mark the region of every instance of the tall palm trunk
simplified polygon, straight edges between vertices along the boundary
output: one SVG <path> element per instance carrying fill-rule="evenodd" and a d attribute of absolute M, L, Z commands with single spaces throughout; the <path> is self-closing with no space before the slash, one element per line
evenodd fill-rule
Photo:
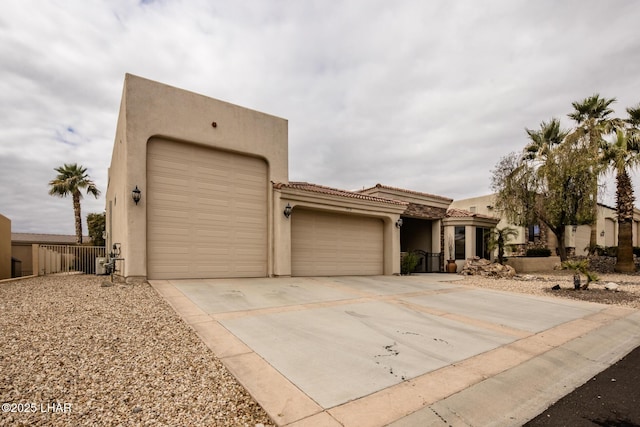
<path fill-rule="evenodd" d="M 632 242 L 633 234 L 633 212 L 634 200 L 632 184 L 628 172 L 623 168 L 618 170 L 616 178 L 617 190 L 618 231 L 618 240 L 617 261 L 615 267 L 615 272 L 628 273 L 635 272 L 635 266 L 633 256 L 633 246 Z"/>
<path fill-rule="evenodd" d="M 596 251 L 597 245 L 597 230 L 598 212 L 598 208 L 597 203 L 594 203 L 593 214 L 593 219 L 590 225 L 590 238 L 588 250 L 588 255 L 594 255 Z"/>
<path fill-rule="evenodd" d="M 594 255 L 596 251 L 597 245 L 597 240 L 598 208 L 598 183 L 596 178 L 593 189 L 592 220 L 590 226 L 590 238 L 588 250 L 588 255 Z M 590 146 L 592 150 L 595 149 L 596 151 L 592 153 L 593 158 L 597 158 L 597 145 L 592 142 L 590 142 Z M 591 135 L 590 140 L 595 138 L 598 136 Z"/>
<path fill-rule="evenodd" d="M 80 202 L 81 194 L 78 190 L 72 194 L 73 201 L 73 205 L 75 220 L 76 244 L 81 245 L 82 243 L 82 227 L 81 210 L 81 206 Z"/>

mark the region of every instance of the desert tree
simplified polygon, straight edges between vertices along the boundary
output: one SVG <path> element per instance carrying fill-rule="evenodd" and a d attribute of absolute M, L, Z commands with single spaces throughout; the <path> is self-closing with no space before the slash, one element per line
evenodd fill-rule
<path fill-rule="evenodd" d="M 88 233 L 92 241 L 94 246 L 104 246 L 105 244 L 104 234 L 105 228 L 105 212 L 101 213 L 91 213 L 87 215 L 87 225 Z"/>
<path fill-rule="evenodd" d="M 597 176 L 593 174 L 593 160 L 588 155 L 588 148 L 570 144 L 547 142 L 543 151 L 539 150 L 532 157 L 529 144 L 522 153 L 512 153 L 502 158 L 492 172 L 491 188 L 496 194 L 496 208 L 503 213 L 510 222 L 519 226 L 527 226 L 537 223 L 543 223 L 556 235 L 558 242 L 558 252 L 563 262 L 568 258 L 565 243 L 565 229 L 570 225 L 590 223 L 593 219 L 592 192 L 597 183 Z M 526 130 L 530 137 L 532 133 L 545 134 L 550 122 L 542 122 L 540 132 Z M 558 128 L 559 135 L 565 133 Z"/>

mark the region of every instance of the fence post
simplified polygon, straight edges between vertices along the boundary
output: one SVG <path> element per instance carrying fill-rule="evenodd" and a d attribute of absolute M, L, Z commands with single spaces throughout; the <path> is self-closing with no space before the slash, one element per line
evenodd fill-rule
<path fill-rule="evenodd" d="M 38 276 L 40 275 L 39 262 L 39 244 L 32 244 L 32 267 L 31 265 L 33 275 Z"/>

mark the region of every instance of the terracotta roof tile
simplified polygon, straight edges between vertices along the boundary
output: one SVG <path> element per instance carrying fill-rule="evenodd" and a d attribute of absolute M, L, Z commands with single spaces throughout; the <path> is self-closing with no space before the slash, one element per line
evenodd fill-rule
<path fill-rule="evenodd" d="M 446 213 L 446 217 L 470 217 L 479 218 L 494 219 L 498 219 L 498 218 L 486 215 L 471 212 L 466 210 L 454 208 L 449 208 Z"/>
<path fill-rule="evenodd" d="M 287 183 L 274 183 L 273 185 L 275 189 L 287 188 L 296 189 L 318 193 L 350 198 L 364 200 L 372 201 L 403 206 L 403 205 L 407 205 L 407 202 L 372 196 L 356 192 L 338 189 L 305 182 L 291 182 Z"/>
<path fill-rule="evenodd" d="M 449 198 L 432 194 L 421 192 L 395 187 L 384 185 L 379 183 L 374 186 L 366 189 L 360 190 L 360 192 L 364 192 L 378 188 L 380 189 L 384 189 L 404 192 L 408 194 L 412 194 L 416 195 L 429 197 L 443 200 L 444 201 L 451 202 L 454 200 Z"/>
<path fill-rule="evenodd" d="M 76 240 L 75 235 L 48 234 L 38 233 L 11 233 L 11 238 L 12 242 L 32 243 L 53 244 L 75 244 Z M 90 238 L 87 236 L 83 236 L 83 242 L 89 242 Z"/>

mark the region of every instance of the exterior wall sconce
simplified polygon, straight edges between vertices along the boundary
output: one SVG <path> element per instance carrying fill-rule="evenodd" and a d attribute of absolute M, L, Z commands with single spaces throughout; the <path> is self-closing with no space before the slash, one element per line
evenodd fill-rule
<path fill-rule="evenodd" d="M 395 225 L 397 228 L 401 228 L 403 224 L 403 220 L 404 219 L 400 218 L 396 221 Z"/>
<path fill-rule="evenodd" d="M 603 237 L 605 236 L 605 231 L 601 231 L 600 236 Z"/>
<path fill-rule="evenodd" d="M 136 186 L 134 190 L 132 190 L 132 198 L 136 205 L 137 205 L 141 198 L 141 190 Z"/>
<path fill-rule="evenodd" d="M 289 203 L 288 203 L 284 209 L 283 213 L 286 219 L 290 217 L 292 212 L 292 208 Z"/>

